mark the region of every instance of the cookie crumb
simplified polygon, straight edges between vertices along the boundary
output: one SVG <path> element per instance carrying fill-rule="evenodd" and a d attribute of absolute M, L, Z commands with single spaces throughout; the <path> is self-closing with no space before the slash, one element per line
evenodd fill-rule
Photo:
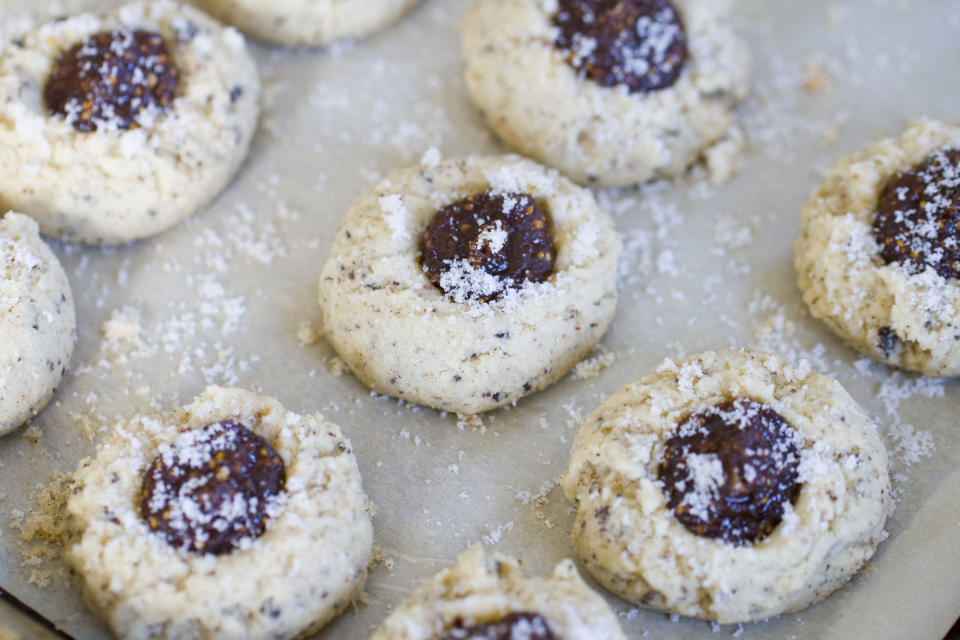
<path fill-rule="evenodd" d="M 22 434 L 21 437 L 29 443 L 33 445 L 37 444 L 42 436 L 42 432 L 40 428 L 32 425 L 25 429 Z"/>
<path fill-rule="evenodd" d="M 373 550 L 369 561 L 367 567 L 368 572 L 374 570 L 384 559 L 384 550 L 380 547 L 375 547 Z"/>
<path fill-rule="evenodd" d="M 547 495 L 557 484 L 557 480 L 549 480 L 544 482 L 536 492 L 525 490 L 515 493 L 514 498 L 520 501 L 524 506 L 532 503 L 536 506 L 541 507 L 545 506 L 550 503 Z"/>
<path fill-rule="evenodd" d="M 598 349 L 598 353 L 592 357 L 586 358 L 577 363 L 574 368 L 573 375 L 575 380 L 581 380 L 597 378 L 604 371 L 614 363 L 616 359 L 616 354 L 601 345 Z"/>
<path fill-rule="evenodd" d="M 315 344 L 319 340 L 320 336 L 315 330 L 309 320 L 300 321 L 297 331 L 296 336 L 302 347 Z"/>
<path fill-rule="evenodd" d="M 329 358 L 326 362 L 327 367 L 330 373 L 336 377 L 341 377 L 347 369 L 346 365 L 342 359 L 337 356 L 334 356 Z"/>
<path fill-rule="evenodd" d="M 93 441 L 95 434 L 100 430 L 100 424 L 93 418 L 90 415 L 73 412 L 70 415 L 74 426 L 90 441 Z"/>
<path fill-rule="evenodd" d="M 467 415 L 463 414 L 457 414 L 457 421 L 456 425 L 459 430 L 464 430 L 468 427 L 479 430 L 481 434 L 486 432 L 486 428 L 484 424 L 482 416 L 478 414 Z"/>
<path fill-rule="evenodd" d="M 140 338 L 141 327 L 140 320 L 140 312 L 135 308 L 127 306 L 111 311 L 111 316 L 103 325 L 101 330 L 105 338 L 104 346 L 108 349 L 114 351 L 119 351 L 125 347 L 131 349 L 141 347 L 143 343 Z"/>
<path fill-rule="evenodd" d="M 41 541 L 56 544 L 63 542 L 67 536 L 66 519 L 64 509 L 74 483 L 72 475 L 56 470 L 47 483 L 39 489 L 34 498 L 34 507 L 30 510 L 29 515 L 19 512 L 21 516 L 16 523 L 11 526 L 20 530 L 19 538 L 25 542 Z M 29 558 L 38 555 L 34 546 Z"/>
<path fill-rule="evenodd" d="M 50 583 L 50 572 L 42 569 L 35 569 L 30 571 L 27 580 L 31 584 L 41 589 L 46 588 Z"/>
<path fill-rule="evenodd" d="M 351 606 L 355 612 L 357 610 L 362 606 L 366 606 L 369 602 L 369 595 L 365 589 L 359 592 L 351 603 Z"/>
<path fill-rule="evenodd" d="M 26 578 L 29 583 L 41 588 L 49 586 L 53 577 L 49 568 L 40 566 L 49 561 L 55 561 L 59 559 L 62 547 L 69 535 L 65 505 L 73 489 L 73 476 L 58 470 L 51 477 L 45 486 L 41 486 L 33 499 L 34 505 L 27 514 L 18 509 L 12 510 L 10 527 L 19 530 L 19 540 L 28 543 L 36 543 L 21 548 L 22 568 L 28 569 Z M 61 566 L 58 573 L 66 573 Z"/>
<path fill-rule="evenodd" d="M 740 172 L 742 165 L 742 157 L 745 146 L 745 135 L 740 127 L 732 126 L 726 136 L 709 147 L 703 153 L 703 160 L 708 176 L 709 182 L 713 185 L 718 186 L 727 182 L 734 176 Z"/>
<path fill-rule="evenodd" d="M 804 62 L 804 76 L 803 87 L 808 93 L 817 94 L 824 94 L 828 93 L 832 90 L 832 86 L 830 76 L 822 61 L 810 59 Z"/>

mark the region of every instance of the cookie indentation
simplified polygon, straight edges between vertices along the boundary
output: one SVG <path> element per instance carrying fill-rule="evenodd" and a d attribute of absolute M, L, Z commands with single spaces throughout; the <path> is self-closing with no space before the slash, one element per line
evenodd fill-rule
<path fill-rule="evenodd" d="M 470 300 L 490 301 L 500 297 L 509 289 L 517 289 L 527 282 L 542 282 L 551 274 L 555 253 L 546 215 L 530 195 L 522 194 L 504 194 L 487 191 L 455 202 L 439 210 L 427 226 L 420 243 L 421 258 L 424 270 L 434 284 L 458 302 Z"/>
<path fill-rule="evenodd" d="M 219 555 L 237 548 L 242 540 L 259 537 L 265 531 L 265 521 L 277 496 L 283 491 L 286 478 L 283 460 L 267 441 L 241 424 L 228 420 L 182 433 L 173 444 L 164 445 L 145 473 L 140 498 L 140 512 L 150 529 L 163 535 L 171 545 L 196 552 Z"/>
<path fill-rule="evenodd" d="M 686 33 L 681 15 L 671 0 L 559 0 L 557 13 L 553 16 L 553 23 L 559 30 L 555 46 L 567 52 L 566 61 L 578 72 L 603 86 L 626 85 L 630 92 L 646 93 L 668 88 L 676 82 L 688 59 Z"/>
<path fill-rule="evenodd" d="M 896 262 L 917 273 L 931 268 L 944 278 L 960 278 L 960 149 L 945 148 L 934 152 L 910 171 L 896 175 L 884 187 L 873 223 L 873 232 L 881 248 L 881 255 L 888 264 Z"/>
<path fill-rule="evenodd" d="M 478 624 L 467 628 L 454 628 L 444 633 L 438 640 L 555 640 L 555 636 L 544 618 L 538 614 L 526 612 L 512 613 L 497 621 Z"/>
<path fill-rule="evenodd" d="M 100 32 L 86 38 L 62 53 L 55 61 L 43 94 L 50 113 L 62 115 L 77 131 L 90 132 L 103 128 L 129 129 L 146 124 L 168 109 L 173 102 L 179 79 L 179 71 L 170 54 L 165 40 L 159 33 L 142 30 L 120 29 Z"/>
<path fill-rule="evenodd" d="M 720 539 L 737 545 L 758 542 L 771 533 L 782 520 L 785 505 L 794 503 L 799 493 L 798 470 L 799 463 L 798 444 L 799 436 L 783 418 L 768 405 L 741 398 L 696 412 L 683 421 L 666 443 L 657 475 L 663 484 L 668 504 L 677 519 L 691 532 L 701 536 Z"/>

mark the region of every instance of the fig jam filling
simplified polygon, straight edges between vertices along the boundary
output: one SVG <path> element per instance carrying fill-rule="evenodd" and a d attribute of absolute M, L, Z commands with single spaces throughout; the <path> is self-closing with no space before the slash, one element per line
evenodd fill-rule
<path fill-rule="evenodd" d="M 759 542 L 773 531 L 782 520 L 785 505 L 795 503 L 801 486 L 798 480 L 799 454 L 799 434 L 771 407 L 751 400 L 740 398 L 694 413 L 684 421 L 667 441 L 658 472 L 670 508 L 678 520 L 692 533 L 739 545 Z"/>
<path fill-rule="evenodd" d="M 560 0 L 552 22 L 559 30 L 555 45 L 566 53 L 566 61 L 582 75 L 605 87 L 625 85 L 631 93 L 646 93 L 669 88 L 676 82 L 688 59 L 686 35 L 682 17 L 671 0 Z"/>
<path fill-rule="evenodd" d="M 484 623 L 468 627 L 456 627 L 444 633 L 436 640 L 555 640 L 556 636 L 552 632 L 545 619 L 538 614 L 526 612 L 512 613 L 497 621 Z"/>
<path fill-rule="evenodd" d="M 169 52 L 166 41 L 159 33 L 142 30 L 121 29 L 93 34 L 60 54 L 54 63 L 44 91 L 47 108 L 51 113 L 61 115 L 78 131 L 90 132 L 103 128 L 128 129 L 143 125 L 168 109 L 173 102 L 179 79 L 179 72 Z"/>
<path fill-rule="evenodd" d="M 873 233 L 880 247 L 881 255 L 886 263 L 899 263 L 916 274 L 930 268 L 944 278 L 960 278 L 960 149 L 947 148 L 936 151 L 911 170 L 894 176 L 884 187 L 873 223 Z"/>
<path fill-rule="evenodd" d="M 243 540 L 258 538 L 264 532 L 269 510 L 285 486 L 285 467 L 281 458 L 267 441 L 238 422 L 227 420 L 182 433 L 173 444 L 160 446 L 160 452 L 145 471 L 140 498 L 140 514 L 151 530 L 161 535 L 173 546 L 195 552 L 219 555 L 237 548 Z"/>
<path fill-rule="evenodd" d="M 423 268 L 431 282 L 458 302 L 470 300 L 488 301 L 496 299 L 511 289 L 518 289 L 528 282 L 543 282 L 552 271 L 555 254 L 546 216 L 531 196 L 524 194 L 504 194 L 487 191 L 455 202 L 439 210 L 427 226 L 421 240 L 420 249 Z"/>

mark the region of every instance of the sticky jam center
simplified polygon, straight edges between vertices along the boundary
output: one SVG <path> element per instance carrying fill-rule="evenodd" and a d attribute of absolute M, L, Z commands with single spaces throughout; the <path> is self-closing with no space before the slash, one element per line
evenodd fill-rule
<path fill-rule="evenodd" d="M 285 486 L 284 462 L 267 441 L 238 422 L 226 420 L 182 433 L 173 444 L 161 446 L 159 454 L 145 471 L 140 498 L 140 513 L 150 529 L 162 535 L 173 546 L 195 552 L 219 555 L 233 550 L 245 539 L 257 538 L 264 532 L 270 507 Z"/>
<path fill-rule="evenodd" d="M 669 506 L 678 520 L 692 533 L 740 545 L 758 542 L 771 533 L 782 520 L 785 505 L 794 503 L 799 493 L 798 471 L 799 461 L 798 442 L 799 436 L 779 414 L 767 405 L 740 398 L 700 411 L 688 417 L 667 441 L 658 472 Z"/>
<path fill-rule="evenodd" d="M 873 232 L 881 249 L 881 255 L 888 264 L 896 262 L 917 273 L 931 268 L 944 278 L 960 278 L 960 149 L 947 148 L 936 151 L 911 170 L 894 176 L 884 187 L 873 223 Z"/>
<path fill-rule="evenodd" d="M 676 82 L 688 59 L 688 52 L 685 29 L 681 15 L 671 0 L 559 0 L 553 23 L 559 30 L 555 45 L 566 53 L 566 61 L 578 72 L 602 86 L 626 85 L 630 92 L 646 93 L 668 88 Z"/>
<path fill-rule="evenodd" d="M 169 52 L 166 41 L 159 33 L 142 30 L 121 29 L 95 33 L 60 54 L 54 63 L 44 91 L 47 108 L 51 113 L 61 115 L 78 131 L 89 132 L 104 128 L 128 129 L 143 125 L 168 109 L 172 104 L 179 79 L 179 72 Z"/>
<path fill-rule="evenodd" d="M 449 630 L 436 640 L 555 640 L 555 636 L 544 618 L 538 614 L 526 612 L 512 613 L 497 621 L 484 623 L 465 628 L 459 627 Z"/>
<path fill-rule="evenodd" d="M 455 202 L 439 210 L 424 230 L 420 245 L 422 265 L 431 282 L 460 303 L 469 300 L 493 301 L 510 289 L 517 289 L 527 282 L 542 282 L 551 274 L 555 255 L 554 246 L 550 236 L 546 215 L 531 196 L 524 194 L 504 194 L 487 191 Z"/>

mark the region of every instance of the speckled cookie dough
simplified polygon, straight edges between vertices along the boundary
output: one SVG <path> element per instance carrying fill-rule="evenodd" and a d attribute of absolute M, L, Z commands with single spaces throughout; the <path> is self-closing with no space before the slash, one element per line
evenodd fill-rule
<path fill-rule="evenodd" d="M 485 552 L 483 547 L 475 546 L 462 553 L 455 564 L 422 584 L 406 602 L 396 608 L 374 633 L 370 640 L 478 640 L 488 638 L 527 638 L 531 640 L 625 640 L 615 616 L 606 603 L 582 581 L 570 559 L 558 564 L 551 575 L 533 578 L 524 577 L 520 561 L 505 555 Z"/>
<path fill-rule="evenodd" d="M 256 126 L 260 99 L 260 83 L 255 64 L 247 50 L 243 36 L 232 28 L 225 28 L 192 7 L 163 0 L 125 5 L 103 16 L 81 14 L 41 25 L 3 49 L 0 61 L 0 207 L 31 212 L 44 235 L 90 244 L 116 244 L 155 235 L 202 208 L 224 188 L 244 160 Z"/>
<path fill-rule="evenodd" d="M 898 138 L 884 139 L 861 151 L 840 159 L 808 202 L 802 214 L 802 233 L 796 242 L 796 265 L 799 285 L 812 313 L 858 350 L 879 361 L 932 376 L 960 376 L 960 127 L 936 121 L 917 121 Z"/>
<path fill-rule="evenodd" d="M 804 608 L 840 587 L 871 557 L 885 534 L 883 527 L 891 505 L 886 451 L 870 420 L 839 383 L 768 353 L 729 350 L 701 354 L 676 364 L 668 359 L 656 371 L 621 388 L 585 419 L 574 444 L 568 469 L 561 480 L 567 497 L 578 502 L 573 542 L 585 566 L 604 586 L 625 599 L 669 612 L 727 623 L 753 621 Z"/>
<path fill-rule="evenodd" d="M 65 555 L 80 581 L 88 602 L 120 638 L 289 638 L 319 629 L 353 599 L 365 580 L 372 547 L 372 528 L 355 458 L 339 428 L 316 415 L 302 416 L 289 412 L 273 399 L 237 389 L 210 387 L 187 407 L 157 416 L 141 416 L 115 427 L 92 459 L 84 459 L 75 474 L 76 488 L 67 505 L 72 538 Z"/>
<path fill-rule="evenodd" d="M 617 261 L 622 244 L 608 216 L 599 210 L 593 195 L 550 170 L 517 156 L 475 157 L 442 161 L 429 152 L 420 165 L 395 171 L 354 203 L 336 234 L 331 254 L 320 275 L 319 294 L 326 338 L 359 379 L 375 391 L 443 410 L 472 414 L 496 408 L 543 388 L 563 375 L 590 350 L 606 331 L 615 310 Z"/>
<path fill-rule="evenodd" d="M 46 405 L 62 377 L 72 354 L 76 333 L 74 305 L 68 280 L 57 258 L 39 237 L 36 223 L 29 217 L 11 212 L 0 218 L 0 254 L 2 258 L 0 281 L 0 435 L 7 433 L 30 418 Z"/>
<path fill-rule="evenodd" d="M 463 48 L 467 89 L 497 135 L 520 152 L 555 167 L 579 183 L 600 186 L 623 186 L 681 173 L 703 156 L 715 181 L 721 182 L 737 171 L 741 135 L 734 125 L 732 108 L 748 94 L 751 62 L 747 49 L 728 26 L 729 2 L 712 0 L 622 0 L 604 3 L 602 13 L 586 6 L 584 0 L 478 0 L 463 22 Z"/>
<path fill-rule="evenodd" d="M 302 45 L 313 46 L 325 45 L 340 39 L 363 36 L 383 28 L 397 20 L 421 0 L 280 0 L 269 2 L 258 0 L 193 0 L 197 5 L 228 24 L 234 25 L 252 37 L 275 44 L 290 46 Z"/>

